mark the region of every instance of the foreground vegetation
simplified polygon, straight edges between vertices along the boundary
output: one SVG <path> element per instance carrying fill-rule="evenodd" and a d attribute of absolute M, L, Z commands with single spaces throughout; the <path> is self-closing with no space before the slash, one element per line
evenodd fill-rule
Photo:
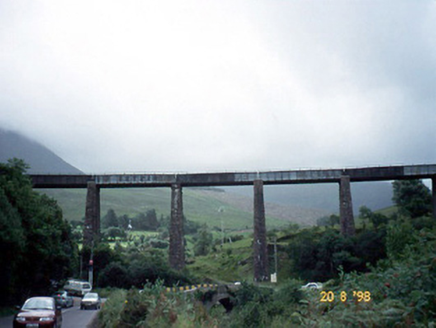
<path fill-rule="evenodd" d="M 191 296 L 183 293 L 168 293 L 160 282 L 146 285 L 143 293 L 139 293 L 138 289 L 116 290 L 109 296 L 109 300 L 100 314 L 100 327 L 152 327 L 156 326 L 175 327 L 299 327 L 429 327 L 434 325 L 436 320 L 436 228 L 432 221 L 427 227 L 419 229 L 414 228 L 408 219 L 399 224 L 390 224 L 387 228 L 386 244 L 388 251 L 387 257 L 381 260 L 374 266 L 369 265 L 367 272 L 359 273 L 355 271 L 347 273 L 339 266 L 335 277 L 325 282 L 323 287 L 324 295 L 319 290 L 305 291 L 301 289 L 303 280 L 291 279 L 273 287 L 269 284 L 255 286 L 244 282 L 240 288 L 231 295 L 233 310 L 228 314 L 220 304 L 208 310 L 202 301 L 208 295 L 204 291 Z"/>
<path fill-rule="evenodd" d="M 73 240 L 70 224 L 63 219 L 61 209 L 53 199 L 33 191 L 30 179 L 23 174 L 27 167 L 23 161 L 14 159 L 7 164 L 0 164 L 0 256 L 0 305 L 20 304 L 28 296 L 40 293 L 44 294 L 56 287 L 53 282 L 63 279 L 73 274 L 77 268 L 78 258 L 77 246 Z"/>
<path fill-rule="evenodd" d="M 210 292 L 198 292 L 195 297 L 180 293 L 167 293 L 161 283 L 147 284 L 142 294 L 136 289 L 117 291 L 111 296 L 100 316 L 102 327 L 151 327 L 157 325 L 171 327 L 296 327 L 429 327 L 434 326 L 436 319 L 436 227 L 435 220 L 429 216 L 430 203 L 421 201 L 423 190 L 426 198 L 430 192 L 420 181 L 394 183 L 394 195 L 402 200 L 412 194 L 418 195 L 405 202 L 397 202 L 397 211 L 390 211 L 390 217 L 364 207 L 360 209 L 356 237 L 343 237 L 338 230 L 338 221 L 334 216 L 319 221 L 319 227 L 300 229 L 295 226 L 269 233 L 270 246 L 277 239 L 279 266 L 279 282 L 277 286 L 267 283 L 256 285 L 245 283 L 231 294 L 230 301 L 233 308 L 228 313 L 220 304 L 208 309 L 204 302 Z M 194 281 L 205 279 L 222 282 L 242 279 L 251 280 L 251 238 L 243 238 L 237 241 L 210 250 L 205 254 L 192 258 L 188 268 Z M 311 280 L 323 281 L 323 290 L 303 291 L 300 286 Z M 274 262 L 271 257 L 271 272 Z"/>

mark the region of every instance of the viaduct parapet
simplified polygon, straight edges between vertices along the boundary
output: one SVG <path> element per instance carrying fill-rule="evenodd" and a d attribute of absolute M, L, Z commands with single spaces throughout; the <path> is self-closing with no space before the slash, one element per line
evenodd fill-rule
<path fill-rule="evenodd" d="M 340 223 L 342 235 L 354 235 L 355 231 L 350 183 L 365 181 L 383 181 L 407 179 L 432 179 L 432 197 L 433 215 L 436 219 L 436 164 L 426 165 L 391 166 L 335 169 L 322 169 L 279 171 L 255 172 L 190 173 L 176 174 L 113 174 L 91 175 L 30 175 L 34 188 L 87 188 L 87 195 L 85 215 L 84 240 L 84 245 L 91 245 L 92 241 L 98 238 L 100 233 L 100 188 L 171 187 L 171 208 L 169 262 L 172 268 L 179 270 L 185 266 L 183 228 L 183 208 L 182 187 L 211 186 L 232 186 L 251 185 L 254 189 L 254 229 L 253 252 L 254 278 L 257 282 L 268 278 L 269 270 L 265 222 L 265 213 L 263 191 L 263 185 L 289 184 L 339 183 Z"/>

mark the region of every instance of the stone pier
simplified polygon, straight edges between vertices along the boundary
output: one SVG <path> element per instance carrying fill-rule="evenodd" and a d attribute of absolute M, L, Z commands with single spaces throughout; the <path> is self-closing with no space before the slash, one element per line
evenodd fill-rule
<path fill-rule="evenodd" d="M 254 281 L 264 281 L 269 280 L 269 270 L 268 253 L 266 236 L 265 213 L 263 189 L 263 180 L 254 180 L 254 230 L 253 251 L 254 273 Z"/>
<path fill-rule="evenodd" d="M 435 175 L 432 179 L 432 208 L 433 218 L 435 218 L 436 220 L 436 177 Z"/>
<path fill-rule="evenodd" d="M 93 241 L 99 240 L 100 236 L 100 189 L 93 180 L 87 183 L 87 194 L 86 203 L 85 220 L 83 232 L 83 245 L 91 247 Z"/>
<path fill-rule="evenodd" d="M 169 251 L 169 259 L 170 267 L 177 270 L 182 270 L 185 266 L 184 241 L 183 216 L 183 209 L 182 192 L 182 188 L 180 184 L 173 184 L 171 187 L 171 208 L 170 229 L 169 234 L 170 238 Z"/>
<path fill-rule="evenodd" d="M 340 220 L 341 234 L 345 236 L 350 236 L 355 235 L 355 228 L 353 211 L 351 191 L 350 182 L 350 177 L 347 175 L 342 175 L 340 179 Z"/>

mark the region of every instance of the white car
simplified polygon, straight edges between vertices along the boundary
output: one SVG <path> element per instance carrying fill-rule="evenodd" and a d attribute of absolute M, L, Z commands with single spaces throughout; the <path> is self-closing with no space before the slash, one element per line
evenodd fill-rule
<path fill-rule="evenodd" d="M 68 280 L 64 287 L 64 290 L 68 292 L 71 295 L 83 296 L 87 293 L 91 292 L 92 288 L 89 282 L 71 279 L 69 280 Z"/>
<path fill-rule="evenodd" d="M 100 296 L 96 293 L 89 293 L 85 294 L 81 301 L 80 305 L 80 309 L 82 310 L 84 309 L 93 308 L 96 310 L 100 309 L 101 307 L 101 300 Z"/>
<path fill-rule="evenodd" d="M 322 289 L 322 285 L 323 284 L 314 282 L 310 282 L 300 288 L 303 289 Z"/>

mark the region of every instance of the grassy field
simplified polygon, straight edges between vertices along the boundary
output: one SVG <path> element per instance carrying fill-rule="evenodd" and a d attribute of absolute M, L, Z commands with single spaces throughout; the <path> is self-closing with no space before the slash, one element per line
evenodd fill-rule
<path fill-rule="evenodd" d="M 210 279 L 216 282 L 228 283 L 238 281 L 251 280 L 253 275 L 252 260 L 252 238 L 244 238 L 244 239 L 231 243 L 227 243 L 222 246 L 218 246 L 219 251 L 210 254 L 206 256 L 197 256 L 193 261 L 186 266 L 192 272 L 202 281 Z"/>

